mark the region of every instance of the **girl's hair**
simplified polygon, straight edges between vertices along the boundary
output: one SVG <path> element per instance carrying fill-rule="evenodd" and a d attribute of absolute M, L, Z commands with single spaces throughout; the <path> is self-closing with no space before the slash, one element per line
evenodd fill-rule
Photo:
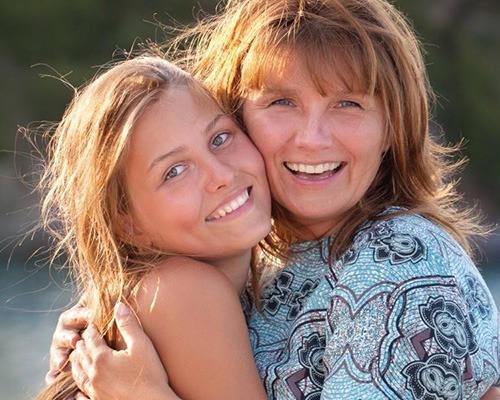
<path fill-rule="evenodd" d="M 129 206 L 121 169 L 126 156 L 131 134 L 138 120 L 146 108 L 158 99 L 162 92 L 175 84 L 203 91 L 190 75 L 162 58 L 154 56 L 141 56 L 117 63 L 80 90 L 75 90 L 74 98 L 66 110 L 61 122 L 49 133 L 48 162 L 39 185 L 42 196 L 42 220 L 44 227 L 53 237 L 55 242 L 54 259 L 61 255 L 65 256 L 87 306 L 94 310 L 94 322 L 111 345 L 116 341 L 116 331 L 113 325 L 113 307 L 119 300 L 126 301 L 140 280 L 158 258 L 166 255 L 153 249 L 146 249 L 136 246 L 122 223 Z M 42 399 L 65 399 L 76 389 L 70 373 L 62 373 L 54 384 L 50 385 L 38 398 Z"/>
<path fill-rule="evenodd" d="M 470 254 L 473 234 L 481 233 L 479 222 L 471 209 L 460 209 L 461 198 L 451 177 L 465 161 L 452 159 L 458 147 L 441 145 L 430 132 L 429 103 L 433 99 L 419 42 L 410 26 L 401 13 L 385 0 L 228 0 L 226 5 L 215 17 L 207 17 L 185 32 L 172 47 L 182 60 L 184 67 L 202 80 L 226 109 L 241 119 L 242 104 L 249 90 L 262 88 L 269 73 L 282 74 L 287 62 L 302 61 L 320 92 L 325 93 L 332 78 L 338 79 L 351 89 L 380 97 L 383 105 L 386 139 L 389 146 L 375 179 L 363 198 L 343 217 L 343 223 L 332 242 L 331 254 L 337 258 L 350 247 L 356 231 L 368 220 L 376 218 L 386 206 L 401 206 L 413 213 L 419 213 L 438 223 L 460 242 Z M 266 239 L 266 249 L 275 255 L 286 256 L 290 244 L 300 238 L 300 226 L 296 226 L 287 211 L 278 205 L 273 204 L 274 230 Z"/>

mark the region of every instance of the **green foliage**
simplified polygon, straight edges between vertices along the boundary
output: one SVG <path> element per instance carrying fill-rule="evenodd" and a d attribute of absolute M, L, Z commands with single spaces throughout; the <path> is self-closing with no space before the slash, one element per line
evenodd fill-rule
<path fill-rule="evenodd" d="M 113 52 L 132 49 L 133 43 L 156 38 L 158 29 L 156 20 L 166 23 L 172 18 L 184 22 L 192 19 L 195 2 L 182 0 L 157 1 L 105 0 L 22 0 L 18 2 L 0 2 L 0 72 L 3 76 L 0 93 L 0 148 L 12 148 L 17 127 L 24 126 L 32 121 L 47 120 L 58 120 L 72 95 L 72 91 L 61 82 L 51 79 L 41 79 L 42 75 L 62 77 L 74 86 L 79 86 L 94 75 L 97 67 L 109 61 Z"/>
<path fill-rule="evenodd" d="M 108 61 L 116 49 L 130 49 L 134 42 L 146 39 L 161 40 L 163 36 L 154 21 L 169 24 L 172 18 L 184 22 L 190 21 L 200 8 L 210 12 L 214 10 L 215 0 L 196 1 L 180 0 L 159 1 L 155 0 L 134 1 L 130 0 L 29 0 L 11 1 L 3 0 L 0 4 L 0 71 L 2 78 L 0 89 L 0 148 L 12 149 L 17 126 L 40 120 L 58 120 L 73 93 L 63 83 L 50 79 L 41 79 L 40 75 L 64 76 L 72 85 L 78 86 L 94 75 L 96 67 Z M 448 140 L 456 142 L 463 137 L 468 141 L 465 153 L 471 160 L 468 168 L 469 180 L 482 189 L 492 204 L 500 203 L 500 164 L 496 153 L 500 143 L 500 2 L 493 0 L 463 0 L 459 1 L 431 0 L 394 0 L 396 6 L 405 12 L 414 24 L 424 44 L 432 84 L 439 96 L 439 104 L 436 110 L 436 121 L 443 126 Z"/>
<path fill-rule="evenodd" d="M 500 144 L 500 2 L 491 0 L 469 0 L 455 1 L 433 0 L 396 0 L 395 5 L 406 12 L 413 22 L 425 46 L 431 83 L 438 96 L 439 102 L 435 112 L 437 122 L 443 127 L 448 141 L 456 142 L 463 138 L 467 142 L 463 153 L 470 159 L 464 185 L 470 190 L 469 197 L 479 197 L 492 218 L 500 218 L 500 211 L 497 206 L 500 202 L 500 163 L 497 158 Z"/>

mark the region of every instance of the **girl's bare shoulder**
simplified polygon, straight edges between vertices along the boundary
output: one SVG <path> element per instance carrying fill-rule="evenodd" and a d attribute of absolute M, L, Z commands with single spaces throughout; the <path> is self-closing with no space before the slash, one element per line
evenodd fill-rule
<path fill-rule="evenodd" d="M 220 306 L 229 301 L 238 301 L 239 297 L 236 289 L 225 275 L 215 267 L 206 263 L 187 257 L 173 257 L 156 265 L 141 282 L 137 295 L 137 303 L 140 309 L 147 307 L 152 311 L 155 307 L 168 308 L 171 312 L 175 310 L 182 312 L 187 310 L 191 307 L 205 307 Z"/>

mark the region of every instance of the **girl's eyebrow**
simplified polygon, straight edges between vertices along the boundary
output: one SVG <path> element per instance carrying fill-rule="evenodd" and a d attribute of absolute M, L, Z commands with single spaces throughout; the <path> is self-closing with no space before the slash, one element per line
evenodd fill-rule
<path fill-rule="evenodd" d="M 166 159 L 184 151 L 187 148 L 184 146 L 178 146 L 170 151 L 161 155 L 157 157 L 153 160 L 148 168 L 148 173 L 152 169 L 159 163 Z M 225 113 L 220 113 L 215 116 L 207 125 L 203 131 L 203 134 L 206 135 L 213 129 L 221 118 L 226 117 Z"/>
<path fill-rule="evenodd" d="M 148 172 L 152 169 L 158 164 L 166 159 L 175 155 L 176 154 L 180 153 L 185 150 L 185 146 L 179 146 L 166 153 L 163 154 L 154 159 L 148 168 Z"/>
<path fill-rule="evenodd" d="M 226 114 L 222 113 L 218 114 L 217 114 L 212 121 L 208 124 L 204 130 L 204 134 L 207 135 L 216 125 L 221 118 L 226 117 Z"/>

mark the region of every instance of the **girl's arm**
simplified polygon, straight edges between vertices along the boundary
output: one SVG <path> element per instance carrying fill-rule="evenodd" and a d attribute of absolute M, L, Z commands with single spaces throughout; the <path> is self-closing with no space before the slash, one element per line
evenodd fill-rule
<path fill-rule="evenodd" d="M 131 314 L 128 318 L 131 329 L 126 329 L 123 335 L 125 350 L 115 351 L 106 346 L 93 327 L 83 334 L 84 340 L 77 345 L 72 364 L 75 378 L 80 387 L 94 399 L 127 399 L 144 398 L 168 400 L 177 398 L 188 399 L 267 399 L 254 363 L 244 317 L 236 290 L 227 277 L 213 267 L 193 260 L 179 258 L 149 274 L 142 283 L 137 298 L 137 313 L 144 329 L 155 347 L 143 340 L 145 336 L 134 322 Z M 159 359 L 168 373 L 168 382 L 164 369 L 158 367 Z M 117 315 L 117 325 L 122 326 L 122 317 Z M 168 385 L 172 388 L 179 397 L 175 395 Z"/>
<path fill-rule="evenodd" d="M 183 399 L 245 399 L 254 400 L 267 398 L 257 371 L 252 353 L 245 320 L 239 299 L 239 294 L 234 286 L 224 274 L 212 266 L 187 258 L 176 258 L 147 276 L 137 297 L 138 315 L 146 333 L 152 341 L 169 376 L 169 382 L 174 391 Z"/>

